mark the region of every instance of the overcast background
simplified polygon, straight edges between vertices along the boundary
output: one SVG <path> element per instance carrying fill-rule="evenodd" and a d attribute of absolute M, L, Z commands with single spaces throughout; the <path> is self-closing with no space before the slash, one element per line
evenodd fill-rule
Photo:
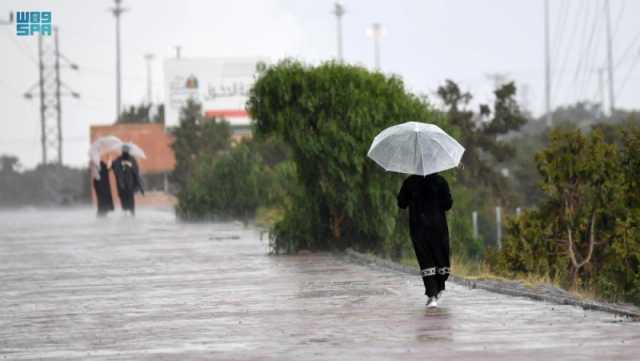
<path fill-rule="evenodd" d="M 386 32 L 381 43 L 381 67 L 384 72 L 400 75 L 411 91 L 432 96 L 437 87 L 447 78 L 457 81 L 480 101 L 491 101 L 492 74 L 505 74 L 518 84 L 522 103 L 536 115 L 541 115 L 544 103 L 544 26 L 543 0 L 420 0 L 393 1 L 346 0 L 343 24 L 344 61 L 373 67 L 373 43 L 365 32 L 372 22 L 381 22 Z M 146 73 L 144 53 L 156 54 L 153 66 L 154 99 L 160 103 L 163 99 L 162 58 L 175 56 L 174 45 L 181 45 L 183 57 L 223 57 L 264 56 L 274 61 L 287 57 L 295 57 L 313 64 L 336 57 L 336 20 L 332 14 L 333 0 L 289 0 L 177 1 L 125 0 L 124 6 L 130 9 L 122 18 L 123 105 L 138 104 L 146 99 Z M 113 1 L 46 1 L 4 0 L 0 5 L 0 20 L 6 20 L 9 11 L 52 10 L 54 25 L 60 27 L 60 51 L 80 66 L 80 71 L 63 70 L 62 80 L 81 95 L 80 99 L 64 98 L 63 105 L 64 164 L 76 166 L 86 165 L 90 124 L 111 124 L 115 118 L 115 21 L 109 10 Z M 552 0 L 551 5 L 551 41 L 553 72 L 553 106 L 584 100 L 600 101 L 597 68 L 605 65 L 604 0 Z M 34 167 L 40 160 L 39 100 L 25 100 L 22 95 L 38 79 L 36 37 L 16 37 L 14 25 L 2 25 L 0 32 L 0 152 L 18 155 L 24 168 Z M 617 107 L 622 108 L 640 108 L 640 0 L 611 0 Z"/>

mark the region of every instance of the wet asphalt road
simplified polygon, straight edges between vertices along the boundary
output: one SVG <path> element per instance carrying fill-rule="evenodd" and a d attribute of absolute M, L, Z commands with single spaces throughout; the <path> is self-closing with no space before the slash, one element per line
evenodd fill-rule
<path fill-rule="evenodd" d="M 176 222 L 171 212 L 141 210 L 135 220 L 118 214 L 98 221 L 90 209 L 67 210 L 23 210 L 16 213 L 0 212 L 0 360 L 443 360 L 640 360 L 640 324 L 608 314 L 468 289 L 450 284 L 439 309 L 426 310 L 420 280 L 413 276 L 354 264 L 329 254 L 269 256 L 266 242 L 260 241 L 258 232 L 235 224 L 185 224 Z"/>

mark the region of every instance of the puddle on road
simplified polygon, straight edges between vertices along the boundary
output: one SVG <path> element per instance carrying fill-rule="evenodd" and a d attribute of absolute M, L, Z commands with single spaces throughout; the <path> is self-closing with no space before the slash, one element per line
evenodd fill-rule
<path fill-rule="evenodd" d="M 211 240 L 219 241 L 226 240 L 237 240 L 241 239 L 241 237 L 237 235 L 226 235 L 222 236 L 209 236 L 208 239 Z"/>
<path fill-rule="evenodd" d="M 297 294 L 295 298 L 314 298 L 337 297 L 349 297 L 347 296 L 356 297 L 369 296 L 384 295 L 388 293 L 383 289 L 346 289 L 344 290 L 321 290 L 303 291 Z"/>
<path fill-rule="evenodd" d="M 334 272 L 340 273 L 345 272 L 348 270 L 345 268 L 323 268 L 321 269 L 300 270 L 297 271 L 297 273 L 306 274 L 324 274 Z"/>
<path fill-rule="evenodd" d="M 453 339 L 449 336 L 424 334 L 416 336 L 416 340 L 420 342 L 440 342 L 445 341 L 449 342 Z"/>

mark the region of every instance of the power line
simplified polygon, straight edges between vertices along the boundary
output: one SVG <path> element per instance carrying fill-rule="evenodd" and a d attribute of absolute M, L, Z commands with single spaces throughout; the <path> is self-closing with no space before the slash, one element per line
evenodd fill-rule
<path fill-rule="evenodd" d="M 591 60 L 597 55 L 597 51 L 600 37 L 596 37 L 596 43 L 594 44 L 593 40 L 598 28 L 600 24 L 600 18 L 597 11 L 597 3 L 596 6 L 596 16 L 594 19 L 594 25 L 592 26 L 592 30 L 582 59 L 585 59 L 584 64 L 584 68 L 580 77 L 581 81 L 580 83 L 581 85 L 579 89 L 578 98 L 582 97 L 594 73 L 591 67 L 592 67 Z M 596 51 L 596 55 L 592 55 L 592 51 Z"/>
<path fill-rule="evenodd" d="M 577 33 L 579 27 L 578 20 L 579 16 L 578 15 L 573 23 L 573 29 L 570 34 L 568 45 L 565 52 L 560 65 L 559 70 L 559 74 L 554 84 L 553 89 L 554 94 L 560 94 L 559 90 L 561 89 L 562 79 L 563 79 L 569 57 L 573 48 L 575 43 L 574 39 Z M 587 2 L 581 1 L 579 3 L 579 7 L 576 14 L 582 15 L 582 14 L 586 8 L 585 3 Z"/>
<path fill-rule="evenodd" d="M 548 127 L 552 127 L 551 97 L 551 67 L 550 63 L 549 34 L 549 0 L 544 0 L 544 38 L 545 48 L 544 52 L 545 62 L 545 104 L 546 122 Z"/>
<path fill-rule="evenodd" d="M 613 42 L 611 34 L 610 4 L 609 0 L 604 0 L 605 2 L 606 31 L 607 47 L 607 64 L 609 96 L 609 100 L 610 112 L 613 117 L 615 109 L 615 99 L 614 86 L 615 88 L 613 65 L 613 47 L 612 42 Z"/>
<path fill-rule="evenodd" d="M 635 58 L 634 59 L 627 73 L 626 77 L 625 77 L 621 86 L 616 93 L 621 94 L 632 75 L 633 71 L 640 61 L 640 48 L 639 48 Z"/>
<path fill-rule="evenodd" d="M 558 40 L 554 43 L 555 45 L 551 53 L 554 56 L 556 56 L 561 48 L 564 40 L 565 30 L 567 22 L 570 5 L 570 0 L 560 2 L 563 6 L 559 10 L 553 38 Z"/>
<path fill-rule="evenodd" d="M 624 11 L 626 7 L 626 0 L 622 0 L 622 4 L 618 12 L 615 23 L 616 25 L 615 29 L 613 33 L 613 38 L 616 38 L 618 31 L 620 28 L 622 17 L 624 13 Z"/>
<path fill-rule="evenodd" d="M 635 47 L 635 45 L 640 39 L 640 31 L 639 31 L 629 45 L 623 52 L 623 54 L 618 60 L 615 65 L 617 67 L 621 65 L 625 60 L 628 56 L 633 54 L 632 51 Z"/>
<path fill-rule="evenodd" d="M 588 36 L 588 32 L 589 24 L 594 22 L 597 15 L 595 10 L 593 18 L 589 7 L 587 7 L 586 13 L 583 24 L 579 43 L 583 44 Z M 578 58 L 572 82 L 570 84 L 577 85 L 578 78 L 581 73 L 583 66 L 584 61 L 584 57 L 580 56 L 580 47 L 578 47 Z M 569 95 L 572 95 L 571 86 L 569 89 Z"/>

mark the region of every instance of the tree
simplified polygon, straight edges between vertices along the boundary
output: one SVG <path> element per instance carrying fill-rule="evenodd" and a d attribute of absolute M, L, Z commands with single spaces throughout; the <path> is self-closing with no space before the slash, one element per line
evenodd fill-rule
<path fill-rule="evenodd" d="M 437 93 L 446 106 L 445 113 L 448 123 L 460 129 L 460 141 L 466 148 L 462 161 L 464 168 L 461 172 L 461 182 L 467 186 L 474 187 L 483 186 L 504 203 L 508 197 L 508 187 L 504 178 L 496 169 L 496 164 L 507 160 L 514 155 L 514 148 L 506 142 L 499 140 L 499 136 L 520 129 L 527 121 L 515 99 L 516 88 L 513 82 L 502 85 L 494 91 L 495 97 L 493 108 L 485 104 L 480 105 L 478 115 L 467 108 L 473 96 L 467 92 L 463 92 L 455 82 L 447 80 L 445 84 L 439 87 Z"/>
<path fill-rule="evenodd" d="M 637 155 L 640 151 L 640 128 L 632 122 L 620 125 L 594 126 L 594 130 L 586 134 L 576 128 L 569 127 L 554 129 L 550 132 L 548 146 L 536 155 L 536 163 L 542 179 L 541 186 L 545 196 L 538 208 L 525 211 L 522 215 L 507 222 L 507 233 L 503 249 L 489 260 L 495 270 L 506 273 L 533 273 L 565 281 L 572 289 L 581 286 L 592 288 L 601 296 L 617 301 L 624 300 L 640 303 L 640 196 L 638 180 L 640 165 Z"/>
<path fill-rule="evenodd" d="M 16 173 L 19 166 L 20 165 L 19 160 L 16 156 L 4 154 L 0 156 L 0 173 Z"/>
<path fill-rule="evenodd" d="M 617 220 L 625 214 L 626 210 L 621 199 L 625 183 L 620 170 L 620 157 L 616 145 L 605 143 L 602 132 L 595 130 L 586 135 L 580 129 L 555 129 L 550 132 L 548 147 L 536 154 L 535 160 L 542 179 L 541 186 L 545 198 L 539 208 L 526 212 L 520 217 L 509 222 L 505 246 L 497 263 L 500 268 L 510 271 L 560 276 L 567 275 L 570 287 L 574 289 L 583 281 L 590 282 L 592 268 L 601 269 L 606 263 L 606 256 L 613 241 Z M 566 273 L 560 269 L 566 266 Z"/>
<path fill-rule="evenodd" d="M 256 210 L 261 202 L 261 193 L 263 171 L 259 155 L 251 150 L 247 144 L 241 143 L 214 160 L 211 155 L 204 155 L 199 158 L 188 188 L 179 193 L 178 214 L 183 218 L 191 219 L 206 218 L 239 219 L 246 223 L 255 216 Z"/>
<path fill-rule="evenodd" d="M 402 245 L 402 240 L 395 236 L 398 213 L 395 197 L 403 177 L 386 173 L 365 156 L 375 134 L 389 126 L 410 120 L 444 124 L 424 101 L 406 91 L 400 78 L 370 72 L 361 67 L 328 62 L 314 68 L 288 59 L 262 71 L 252 89 L 247 106 L 252 118 L 256 120 L 255 129 L 258 136 L 277 135 L 290 146 L 301 192 L 292 194 L 292 201 L 282 221 L 275 225 L 273 234 L 277 248 L 288 249 L 309 248 L 313 249 L 342 248 L 349 246 L 364 249 L 375 249 L 394 255 Z"/>
<path fill-rule="evenodd" d="M 116 123 L 122 124 L 141 123 L 159 123 L 164 124 L 164 105 L 161 104 L 155 108 L 155 113 L 153 112 L 154 108 L 154 105 L 145 103 L 137 106 L 130 106 L 122 111 Z"/>
<path fill-rule="evenodd" d="M 607 216 L 616 205 L 619 195 L 619 187 L 623 180 L 619 178 L 617 153 L 615 146 L 605 143 L 601 132 L 595 130 L 588 137 L 578 130 L 565 132 L 561 131 L 552 132 L 550 136 L 550 146 L 536 156 L 538 168 L 543 178 L 543 189 L 549 200 L 558 206 L 552 220 L 556 228 L 555 234 L 570 262 L 570 278 L 573 289 L 577 286 L 579 272 L 591 262 L 597 245 L 602 245 L 607 243 L 601 228 L 607 226 Z"/>
<path fill-rule="evenodd" d="M 185 189 L 191 177 L 198 158 L 202 155 L 209 157 L 215 157 L 219 152 L 224 151 L 230 148 L 231 133 L 231 129 L 228 123 L 224 121 L 218 121 L 204 117 L 201 105 L 190 99 L 181 111 L 180 120 L 180 124 L 173 132 L 175 139 L 172 145 L 175 154 L 176 162 L 176 167 L 170 177 L 171 181 L 178 186 L 179 190 Z"/>
<path fill-rule="evenodd" d="M 165 124 L 165 106 L 164 104 L 160 104 L 159 106 L 158 104 L 156 111 L 151 120 L 152 122 L 156 123 Z"/>
<path fill-rule="evenodd" d="M 621 132 L 620 162 L 623 181 L 621 194 L 622 194 L 621 206 L 623 211 L 615 217 L 615 229 L 611 244 L 602 263 L 602 270 L 605 276 L 599 279 L 598 285 L 604 293 L 633 301 L 640 305 L 640 177 L 640 160 L 638 156 L 640 152 L 640 129 L 634 121 L 624 125 Z"/>

